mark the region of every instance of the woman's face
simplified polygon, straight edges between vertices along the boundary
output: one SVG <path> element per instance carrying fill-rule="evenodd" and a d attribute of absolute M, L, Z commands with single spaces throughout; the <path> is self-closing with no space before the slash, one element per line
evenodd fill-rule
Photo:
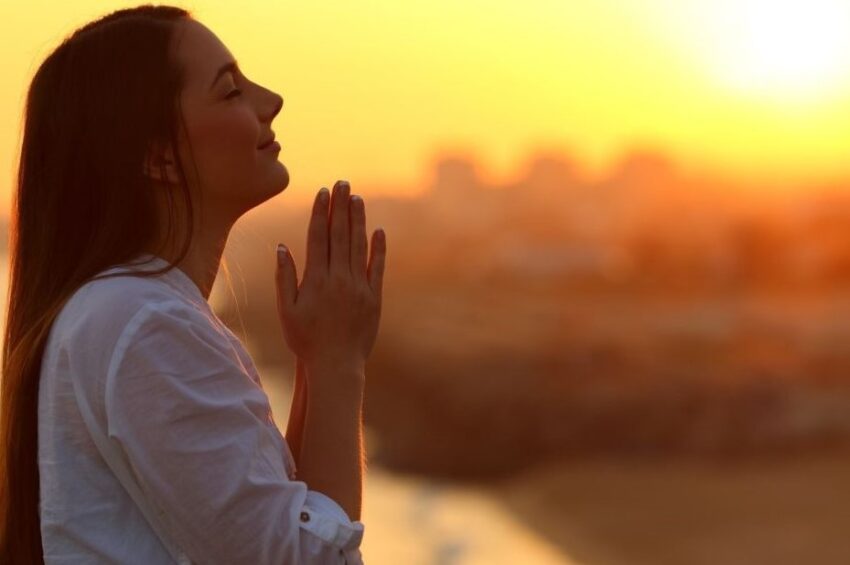
<path fill-rule="evenodd" d="M 185 128 L 191 147 L 186 142 L 181 125 L 180 145 L 181 159 L 194 196 L 198 187 L 203 194 L 202 211 L 205 219 L 216 221 L 235 221 L 240 215 L 284 190 L 289 185 L 289 172 L 278 159 L 278 150 L 257 148 L 272 136 L 271 122 L 284 105 L 282 96 L 253 82 L 234 67 L 222 71 L 223 66 L 236 61 L 229 51 L 213 32 L 199 22 L 190 19 L 183 22 L 182 36 L 177 46 L 177 55 L 186 70 L 186 80 L 181 99 Z M 197 168 L 198 178 L 192 165 L 193 157 Z"/>

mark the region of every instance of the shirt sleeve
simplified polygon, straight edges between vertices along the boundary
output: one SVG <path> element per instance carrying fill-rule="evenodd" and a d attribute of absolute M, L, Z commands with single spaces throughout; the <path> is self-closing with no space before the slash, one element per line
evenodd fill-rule
<path fill-rule="evenodd" d="M 160 516 L 166 530 L 194 563 L 323 564 L 362 564 L 360 549 L 364 528 L 361 521 L 352 521 L 339 504 L 321 492 L 309 490 L 305 482 L 289 479 L 284 464 L 285 441 L 273 421 L 267 395 L 245 370 L 225 336 L 204 313 L 181 301 L 148 303 L 135 314 L 118 339 L 106 376 L 105 403 L 108 436 L 119 446 L 142 492 Z"/>

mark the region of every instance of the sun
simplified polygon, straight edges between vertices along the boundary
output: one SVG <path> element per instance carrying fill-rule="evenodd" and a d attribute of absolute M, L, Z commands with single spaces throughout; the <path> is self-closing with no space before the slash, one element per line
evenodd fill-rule
<path fill-rule="evenodd" d="M 806 98 L 823 95 L 850 81 L 850 0 L 716 0 L 706 3 L 703 21 L 696 24 L 703 26 L 703 47 L 718 77 L 732 87 L 755 94 L 768 94 L 773 96 Z"/>

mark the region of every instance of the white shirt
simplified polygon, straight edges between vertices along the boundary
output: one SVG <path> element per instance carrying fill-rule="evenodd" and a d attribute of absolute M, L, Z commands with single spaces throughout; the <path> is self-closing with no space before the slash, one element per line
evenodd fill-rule
<path fill-rule="evenodd" d="M 85 283 L 65 304 L 48 336 L 40 377 L 38 422 L 41 532 L 46 564 L 109 563 L 156 565 L 175 562 L 156 533 L 158 528 L 195 564 L 361 564 L 362 522 L 352 521 L 336 501 L 295 479 L 295 463 L 285 439 L 278 430 L 254 363 L 238 338 L 215 315 L 193 281 L 179 267 L 149 280 L 127 275 Z M 143 253 L 132 266 L 115 266 L 103 272 L 159 269 L 167 264 L 161 257 Z M 127 491 L 138 488 L 161 520 L 153 529 Z M 72 384 L 74 380 L 97 430 L 93 436 L 82 416 Z M 116 457 L 131 470 L 124 478 L 106 463 Z M 106 458 L 93 438 L 100 435 L 108 453 Z"/>

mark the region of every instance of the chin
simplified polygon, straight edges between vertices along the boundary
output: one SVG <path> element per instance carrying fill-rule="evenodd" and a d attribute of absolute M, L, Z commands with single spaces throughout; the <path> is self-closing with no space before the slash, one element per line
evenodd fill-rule
<path fill-rule="evenodd" d="M 290 178 L 289 173 L 285 166 L 280 162 L 275 168 L 274 172 L 269 174 L 269 178 L 266 184 L 268 195 L 270 197 L 282 192 L 290 185 Z"/>
<path fill-rule="evenodd" d="M 280 164 L 281 174 L 280 179 L 281 179 L 278 185 L 281 189 L 281 191 L 288 187 L 290 180 L 289 172 L 287 168 L 281 162 Z"/>

